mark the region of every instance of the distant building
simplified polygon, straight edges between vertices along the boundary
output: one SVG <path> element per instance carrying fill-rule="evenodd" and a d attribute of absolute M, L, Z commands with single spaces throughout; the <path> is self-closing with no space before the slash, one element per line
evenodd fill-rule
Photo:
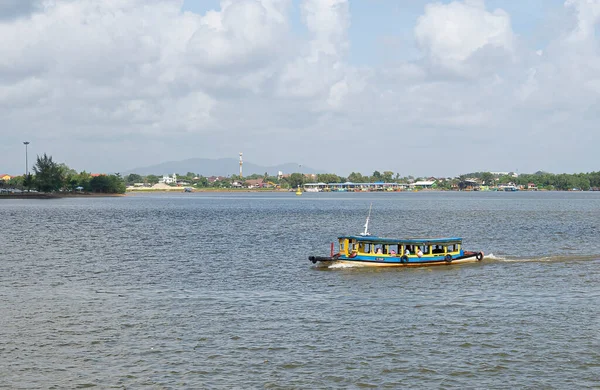
<path fill-rule="evenodd" d="M 7 181 L 9 181 L 13 176 L 7 174 L 3 174 L 1 175 L 0 176 L 0 180 Z"/>
<path fill-rule="evenodd" d="M 432 188 L 435 183 L 435 180 L 431 181 L 418 181 L 411 184 L 410 186 L 414 188 L 417 187 L 423 189 L 428 188 Z"/>
<path fill-rule="evenodd" d="M 304 177 L 311 180 L 316 180 L 317 176 L 316 174 L 303 174 Z M 290 174 L 283 174 L 280 170 L 278 174 L 278 179 L 287 178 L 288 178 L 292 175 Z"/>
<path fill-rule="evenodd" d="M 164 175 L 163 176 L 160 180 L 159 178 L 159 183 L 169 184 L 173 184 L 177 183 L 177 177 L 175 173 L 171 177 Z"/>
<path fill-rule="evenodd" d="M 213 183 L 217 181 L 222 181 L 227 179 L 227 177 L 221 176 L 211 176 L 207 178 L 208 182 L 212 184 Z"/>
<path fill-rule="evenodd" d="M 489 172 L 492 174 L 498 176 L 508 176 L 515 177 L 515 178 L 519 176 L 518 173 L 512 172 Z"/>
<path fill-rule="evenodd" d="M 264 179 L 260 178 L 262 179 L 255 179 L 245 180 L 245 185 L 249 188 L 261 188 L 265 187 L 265 184 Z"/>

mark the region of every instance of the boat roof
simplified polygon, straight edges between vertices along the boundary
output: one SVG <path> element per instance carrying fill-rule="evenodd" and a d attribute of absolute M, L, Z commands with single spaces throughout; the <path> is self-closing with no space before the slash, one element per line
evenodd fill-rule
<path fill-rule="evenodd" d="M 458 237 L 434 238 L 407 238 L 403 239 L 395 238 L 389 238 L 367 235 L 369 236 L 355 235 L 350 236 L 341 236 L 337 239 L 347 239 L 354 240 L 358 242 L 383 243 L 404 243 L 409 244 L 432 243 L 437 244 L 462 242 L 462 238 Z"/>

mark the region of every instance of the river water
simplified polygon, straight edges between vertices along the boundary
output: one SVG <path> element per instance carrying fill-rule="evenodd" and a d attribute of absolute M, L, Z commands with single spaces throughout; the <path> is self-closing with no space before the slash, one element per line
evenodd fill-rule
<path fill-rule="evenodd" d="M 487 193 L 422 192 L 418 193 L 306 193 L 300 197 L 292 193 L 172 194 L 129 195 L 121 198 L 83 198 L 48 200 L 0 200 L 0 387 L 13 389 L 114 388 L 196 389 L 201 388 L 515 388 L 548 389 L 599 388 L 600 377 L 600 193 L 533 192 Z M 426 268 L 378 269 L 347 267 L 316 268 L 307 260 L 308 255 L 328 255 L 330 242 L 340 235 L 361 232 L 371 202 L 371 233 L 383 236 L 463 236 L 465 249 L 485 251 L 486 256 L 481 263 Z"/>

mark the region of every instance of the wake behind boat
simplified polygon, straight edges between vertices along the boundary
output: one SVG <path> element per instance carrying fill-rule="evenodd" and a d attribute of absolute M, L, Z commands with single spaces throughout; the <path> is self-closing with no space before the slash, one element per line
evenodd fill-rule
<path fill-rule="evenodd" d="M 340 263 L 365 266 L 384 267 L 394 267 L 446 265 L 482 261 L 484 253 L 480 251 L 465 251 L 462 247 L 462 238 L 457 237 L 441 238 L 415 238 L 401 239 L 372 236 L 368 231 L 370 209 L 364 232 L 359 235 L 344 236 L 338 237 L 338 252 L 334 254 L 334 243 L 331 244 L 330 256 L 309 256 L 309 260 L 314 264 L 318 262 L 326 264 Z"/>

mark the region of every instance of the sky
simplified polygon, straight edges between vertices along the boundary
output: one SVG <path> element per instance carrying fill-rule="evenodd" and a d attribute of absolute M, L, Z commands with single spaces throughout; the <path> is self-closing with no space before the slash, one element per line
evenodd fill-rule
<path fill-rule="evenodd" d="M 29 169 L 37 156 L 45 153 L 79 171 L 113 173 L 164 162 L 196 158 L 235 158 L 243 151 L 245 161 L 263 165 L 293 163 L 343 175 L 355 172 L 391 171 L 402 176 L 453 176 L 476 171 L 498 171 L 570 173 L 600 171 L 598 118 L 600 113 L 600 0 L 458 0 L 452 1 L 394 0 L 0 0 L 0 173 L 23 174 L 26 166 L 26 140 Z"/>

